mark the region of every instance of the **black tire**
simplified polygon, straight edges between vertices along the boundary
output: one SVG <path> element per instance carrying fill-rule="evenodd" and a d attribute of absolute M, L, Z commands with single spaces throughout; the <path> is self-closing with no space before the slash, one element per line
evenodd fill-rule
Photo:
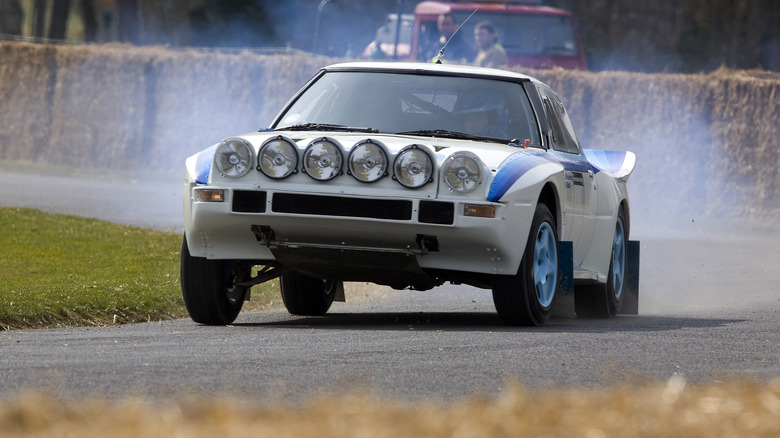
<path fill-rule="evenodd" d="M 324 315 L 330 307 L 334 299 L 339 288 L 343 288 L 343 282 L 339 281 L 322 280 L 292 271 L 281 276 L 280 281 L 280 286 L 282 298 L 285 306 L 289 313 L 294 315 L 309 316 L 317 316 Z"/>
<path fill-rule="evenodd" d="M 550 317 L 555 300 L 558 272 L 558 256 L 557 251 L 558 237 L 554 217 L 547 206 L 540 203 L 536 208 L 522 260 L 517 274 L 513 276 L 496 276 L 492 287 L 494 304 L 500 317 L 505 324 L 516 326 L 538 326 L 544 324 Z"/>
<path fill-rule="evenodd" d="M 622 306 L 625 285 L 627 254 L 629 235 L 629 225 L 622 207 L 619 211 L 616 223 L 608 276 L 606 284 L 579 286 L 575 292 L 575 311 L 578 317 L 587 318 L 613 318 L 618 314 Z"/>
<path fill-rule="evenodd" d="M 236 260 L 211 260 L 204 258 L 191 256 L 185 235 L 182 241 L 180 275 L 182 292 L 185 305 L 192 320 L 198 323 L 210 325 L 224 325 L 232 323 L 238 315 L 242 307 L 249 287 L 235 287 L 235 283 L 249 278 L 251 274 L 251 264 Z"/>

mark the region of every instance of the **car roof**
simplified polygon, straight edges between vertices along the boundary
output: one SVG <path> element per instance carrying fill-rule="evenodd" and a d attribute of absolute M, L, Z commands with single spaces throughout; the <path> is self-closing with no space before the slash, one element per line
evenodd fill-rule
<path fill-rule="evenodd" d="M 511 71 L 473 66 L 442 63 L 444 64 L 409 62 L 348 62 L 326 66 L 321 70 L 328 71 L 354 71 L 395 73 L 408 74 L 442 75 L 485 78 L 501 80 L 541 82 L 532 77 Z M 446 51 L 444 57 L 446 61 Z"/>

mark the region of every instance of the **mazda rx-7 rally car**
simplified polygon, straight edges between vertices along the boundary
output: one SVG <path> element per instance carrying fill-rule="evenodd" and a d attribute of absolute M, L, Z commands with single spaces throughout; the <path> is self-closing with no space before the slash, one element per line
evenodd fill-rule
<path fill-rule="evenodd" d="M 181 284 L 185 303 L 192 320 L 205 324 L 228 324 L 235 320 L 252 285 L 280 277 L 281 296 L 288 311 L 296 315 L 323 315 L 335 300 L 344 300 L 344 281 L 370 282 L 399 289 L 427 290 L 447 282 L 491 289 L 497 313 L 506 325 L 543 325 L 552 314 L 605 317 L 638 311 L 638 242 L 629 242 L 630 212 L 626 184 L 636 162 L 632 152 L 581 149 L 562 100 L 549 87 L 534 78 L 507 71 L 441 64 L 387 63 L 345 63 L 322 68 L 284 107 L 267 130 L 227 138 L 187 159 L 184 193 L 184 235 L 181 254 Z"/>

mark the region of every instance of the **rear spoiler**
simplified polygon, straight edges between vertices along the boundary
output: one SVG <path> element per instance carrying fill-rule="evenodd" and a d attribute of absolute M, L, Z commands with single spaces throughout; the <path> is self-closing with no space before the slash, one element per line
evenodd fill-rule
<path fill-rule="evenodd" d="M 613 174 L 614 177 L 623 181 L 627 181 L 634 169 L 636 162 L 636 156 L 633 152 L 627 151 L 602 150 L 590 149 L 584 149 L 584 153 L 587 159 L 591 164 L 595 168 L 596 172 L 603 171 Z"/>

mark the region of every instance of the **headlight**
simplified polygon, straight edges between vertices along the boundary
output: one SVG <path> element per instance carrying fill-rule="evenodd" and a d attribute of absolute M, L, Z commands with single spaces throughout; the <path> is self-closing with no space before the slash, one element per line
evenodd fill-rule
<path fill-rule="evenodd" d="M 481 160 L 475 155 L 470 153 L 460 152 L 454 154 L 448 158 L 442 166 L 443 178 L 452 191 L 460 193 L 467 193 L 472 191 L 481 184 L 482 176 L 482 172 L 483 166 Z"/>
<path fill-rule="evenodd" d="M 341 150 L 335 141 L 327 138 L 322 138 L 313 141 L 307 148 L 303 157 L 303 165 L 305 170 L 308 175 L 317 180 L 324 181 L 330 180 L 340 174 L 342 167 L 342 157 Z"/>
<path fill-rule="evenodd" d="M 277 179 L 285 178 L 295 172 L 298 161 L 298 156 L 297 149 L 293 141 L 282 136 L 279 136 L 265 141 L 259 150 L 258 169 L 264 174 L 270 178 Z"/>
<path fill-rule="evenodd" d="M 382 147 L 377 143 L 369 139 L 355 145 L 352 149 L 349 156 L 348 162 L 350 174 L 359 181 L 364 182 L 375 182 L 384 176 L 387 172 L 388 160 L 387 156 Z"/>
<path fill-rule="evenodd" d="M 411 145 L 396 156 L 394 164 L 394 176 L 401 185 L 410 188 L 418 188 L 430 181 L 433 173 L 433 162 L 426 152 L 416 145 Z"/>
<path fill-rule="evenodd" d="M 215 155 L 215 163 L 220 173 L 224 176 L 236 178 L 245 175 L 250 169 L 253 162 L 253 152 L 251 144 L 245 140 L 237 138 L 231 138 L 222 141 L 217 148 Z"/>

